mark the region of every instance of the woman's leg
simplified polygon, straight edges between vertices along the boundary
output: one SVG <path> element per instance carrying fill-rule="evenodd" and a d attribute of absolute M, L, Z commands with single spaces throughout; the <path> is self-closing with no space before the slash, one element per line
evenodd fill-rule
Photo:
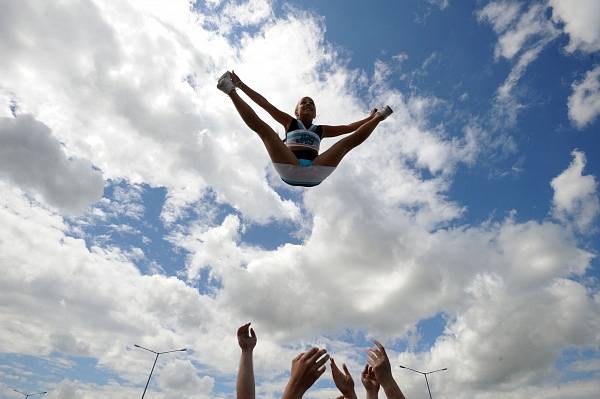
<path fill-rule="evenodd" d="M 258 134 L 265 146 L 272 162 L 274 163 L 297 164 L 298 162 L 296 157 L 292 152 L 282 141 L 275 131 L 269 125 L 262 121 L 250 106 L 237 94 L 235 90 L 232 90 L 229 95 L 235 106 L 238 112 L 248 127 Z"/>
<path fill-rule="evenodd" d="M 386 117 L 376 114 L 373 118 L 361 125 L 355 132 L 339 141 L 326 151 L 318 156 L 313 163 L 315 165 L 328 166 L 332 166 L 336 167 L 348 152 L 362 143 L 367 139 L 381 121 Z"/>

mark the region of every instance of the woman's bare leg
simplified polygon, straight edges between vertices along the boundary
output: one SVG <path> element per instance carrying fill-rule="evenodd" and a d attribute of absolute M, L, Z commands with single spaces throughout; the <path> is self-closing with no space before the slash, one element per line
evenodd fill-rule
<path fill-rule="evenodd" d="M 328 166 L 332 166 L 336 167 L 348 152 L 362 143 L 367 139 L 381 121 L 385 119 L 382 115 L 376 114 L 373 118 L 361 125 L 355 132 L 339 141 L 326 151 L 318 156 L 313 163 L 315 165 Z"/>
<path fill-rule="evenodd" d="M 250 106 L 237 94 L 234 89 L 228 94 L 235 106 L 238 112 L 248 127 L 258 134 L 264 144 L 273 163 L 298 164 L 297 158 L 287 146 L 282 141 L 275 131 L 269 125 L 262 121 Z"/>

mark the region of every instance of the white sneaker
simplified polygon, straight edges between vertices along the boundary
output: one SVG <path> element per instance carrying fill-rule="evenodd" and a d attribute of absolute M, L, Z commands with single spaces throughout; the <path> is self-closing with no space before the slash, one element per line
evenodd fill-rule
<path fill-rule="evenodd" d="M 227 94 L 229 94 L 235 89 L 235 85 L 231 79 L 231 75 L 229 71 L 226 71 L 218 80 L 217 88 Z"/>
<path fill-rule="evenodd" d="M 390 107 L 386 105 L 383 110 L 377 112 L 377 114 L 378 114 L 384 118 L 382 119 L 385 119 L 390 115 L 394 112 L 393 111 Z"/>

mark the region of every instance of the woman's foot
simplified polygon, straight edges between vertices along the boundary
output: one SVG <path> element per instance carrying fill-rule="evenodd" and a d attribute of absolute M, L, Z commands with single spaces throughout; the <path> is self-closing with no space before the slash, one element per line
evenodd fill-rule
<path fill-rule="evenodd" d="M 235 84 L 233 82 L 231 78 L 231 73 L 228 71 L 221 76 L 218 80 L 217 88 L 225 93 L 229 95 L 235 88 Z"/>
<path fill-rule="evenodd" d="M 390 107 L 386 105 L 383 110 L 377 112 L 376 114 L 381 117 L 381 120 L 383 120 L 393 113 L 393 111 Z"/>

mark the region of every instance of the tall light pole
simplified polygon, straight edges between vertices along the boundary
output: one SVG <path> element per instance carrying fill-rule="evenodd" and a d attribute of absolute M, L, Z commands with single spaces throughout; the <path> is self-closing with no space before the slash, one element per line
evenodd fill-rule
<path fill-rule="evenodd" d="M 15 389 L 12 390 L 22 395 L 24 395 L 25 399 L 27 399 L 31 396 L 38 395 L 43 395 L 47 393 L 46 391 L 42 392 L 32 393 L 26 393 L 19 391 Z"/>
<path fill-rule="evenodd" d="M 430 398 L 431 399 L 432 399 L 432 397 L 429 385 L 427 376 L 428 374 L 432 374 L 441 371 L 445 371 L 448 369 L 446 368 L 440 369 L 432 371 L 426 372 L 419 371 L 405 366 L 400 366 L 402 365 L 398 366 L 401 368 L 410 370 L 417 373 L 422 374 L 425 378 L 429 394 Z"/>
<path fill-rule="evenodd" d="M 151 378 L 154 369 L 157 362 L 158 358 L 161 354 L 165 354 L 175 352 L 180 352 L 188 350 L 186 348 L 175 350 L 161 352 L 157 352 L 153 350 L 146 348 L 136 344 L 134 344 L 135 347 L 154 353 L 156 356 L 149 376 L 145 387 L 141 398 L 142 399 L 144 398 L 145 394 Z"/>

